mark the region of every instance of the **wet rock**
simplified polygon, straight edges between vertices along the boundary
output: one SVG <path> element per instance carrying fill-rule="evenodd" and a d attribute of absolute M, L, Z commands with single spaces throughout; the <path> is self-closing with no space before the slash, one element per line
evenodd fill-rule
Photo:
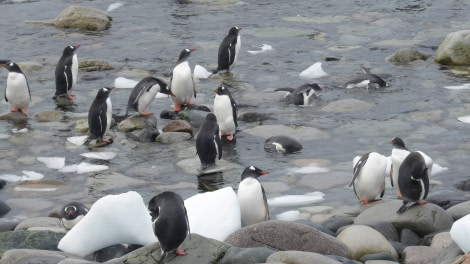
<path fill-rule="evenodd" d="M 127 134 L 130 139 L 141 142 L 155 142 L 157 137 L 161 134 L 160 133 L 157 128 L 146 127 L 146 128 L 139 130 L 131 132 Z"/>
<path fill-rule="evenodd" d="M 420 237 L 415 233 L 412 231 L 408 229 L 402 229 L 400 233 L 400 242 L 406 245 L 419 245 L 421 241 Z"/>
<path fill-rule="evenodd" d="M 189 140 L 192 138 L 192 135 L 188 133 L 176 132 L 169 132 L 165 133 L 162 133 L 157 137 L 155 139 L 156 142 L 161 142 L 159 143 L 167 144 L 181 142 Z"/>
<path fill-rule="evenodd" d="M 68 254 L 63 252 L 58 251 L 54 251 L 53 249 L 46 250 L 24 249 L 13 249 L 5 252 L 0 260 L 0 264 L 21 263 L 45 263 L 52 264 L 57 263 L 65 261 L 68 257 L 70 261 L 74 259 L 69 258 Z M 84 262 L 67 262 L 76 264 L 81 263 L 91 263 L 88 261 L 81 260 Z"/>
<path fill-rule="evenodd" d="M 85 61 L 80 61 L 79 64 L 79 70 L 85 72 L 100 71 L 113 70 L 114 68 L 109 62 L 101 60 L 89 60 Z"/>
<path fill-rule="evenodd" d="M 349 225 L 353 223 L 353 219 L 350 217 L 333 217 L 335 218 L 330 218 L 327 220 L 321 223 L 324 226 L 333 232 L 335 232 L 336 233 L 339 228 Z"/>
<path fill-rule="evenodd" d="M 276 250 L 293 250 L 313 252 L 321 254 L 328 254 L 349 257 L 349 252 L 346 245 L 333 237 L 322 232 L 312 227 L 306 225 L 290 222 L 274 220 L 257 223 L 243 228 L 228 236 L 225 242 L 235 246 L 247 248 L 252 247 L 267 247 Z"/>
<path fill-rule="evenodd" d="M 394 54 L 386 58 L 390 61 L 398 63 L 409 63 L 416 60 L 427 60 L 430 56 L 419 52 L 419 51 L 410 50 L 406 49 L 403 49 L 399 50 Z"/>
<path fill-rule="evenodd" d="M 220 264 L 234 264 L 257 263 L 264 263 L 270 255 L 277 251 L 263 247 L 255 248 L 246 248 L 230 247 L 226 252 L 223 258 L 220 262 Z"/>
<path fill-rule="evenodd" d="M 112 172 L 114 173 L 100 175 L 100 177 L 89 177 L 87 180 L 87 186 L 92 186 L 95 191 L 100 192 L 105 192 L 107 193 L 112 190 L 118 190 L 124 188 L 130 188 L 139 186 L 143 186 L 147 183 L 145 181 L 125 176 L 116 172 Z M 138 174 L 139 170 L 137 169 L 133 171 Z"/>
<path fill-rule="evenodd" d="M 87 133 L 89 129 L 88 121 L 87 119 L 83 119 L 81 120 L 77 120 L 75 130 L 78 133 Z"/>
<path fill-rule="evenodd" d="M 102 11 L 97 9 L 78 6 L 70 6 L 63 11 L 52 21 L 30 21 L 26 23 L 35 23 L 39 24 L 52 25 L 58 28 L 72 28 L 84 30 L 88 30 L 97 31 L 109 29 L 111 25 L 112 18 L 106 13 Z"/>
<path fill-rule="evenodd" d="M 354 225 L 344 229 L 337 237 L 337 239 L 345 244 L 348 248 L 351 254 L 351 259 L 358 260 L 363 256 L 368 254 L 383 253 L 389 253 L 396 259 L 398 259 L 398 255 L 394 248 L 387 240 L 384 236 L 374 229 L 370 227 L 362 225 Z"/>
<path fill-rule="evenodd" d="M 22 70 L 22 71 L 26 73 L 35 72 L 41 71 L 44 67 L 44 65 L 37 62 L 31 61 L 27 61 L 23 62 L 19 62 L 18 64 Z"/>
<path fill-rule="evenodd" d="M 64 115 L 63 111 L 51 110 L 50 111 L 46 111 L 35 114 L 34 117 L 40 122 L 46 122 L 59 121 L 63 119 Z"/>
<path fill-rule="evenodd" d="M 15 228 L 20 222 L 20 220 L 16 219 L 0 218 L 0 232 L 11 231 L 13 231 Z"/>
<path fill-rule="evenodd" d="M 165 126 L 162 130 L 164 132 L 182 132 L 189 133 L 192 137 L 193 135 L 193 133 L 191 125 L 186 121 L 184 120 L 174 120 Z"/>
<path fill-rule="evenodd" d="M 449 65 L 470 65 L 470 30 L 462 30 L 455 32 L 449 33 L 444 40 L 440 45 L 437 50 L 434 56 L 434 61 L 437 63 Z"/>
<path fill-rule="evenodd" d="M 101 263 L 104 262 L 121 257 L 129 253 L 138 248 L 143 247 L 139 245 L 127 247 L 121 244 L 117 244 L 99 250 L 97 251 L 93 254 L 94 260 Z"/>
<path fill-rule="evenodd" d="M 464 191 L 470 191 L 470 179 L 469 179 L 462 181 L 457 183 L 457 184 L 453 185 L 458 189 Z"/>
<path fill-rule="evenodd" d="M 287 263 L 304 264 L 319 263 L 326 264 L 339 264 L 343 263 L 323 255 L 316 253 L 309 252 L 293 251 L 280 251 L 282 252 L 277 252 L 268 257 L 266 263 L 284 263 L 289 264 Z"/>
<path fill-rule="evenodd" d="M 444 209 L 447 209 L 453 206 L 467 201 L 467 198 L 465 197 L 460 193 L 451 191 L 446 191 L 448 192 L 441 192 L 435 193 L 428 195 L 427 199 L 428 203 L 432 203 L 437 205 Z"/>
<path fill-rule="evenodd" d="M 160 118 L 164 119 L 168 119 L 173 120 L 176 118 L 177 113 L 173 111 L 166 110 L 162 110 L 160 114 Z"/>
<path fill-rule="evenodd" d="M 466 201 L 455 205 L 447 209 L 447 212 L 453 217 L 454 221 L 459 219 L 469 214 L 470 214 L 470 201 Z"/>
<path fill-rule="evenodd" d="M 174 119 L 178 119 L 187 121 L 191 126 L 196 127 L 200 127 L 204 122 L 205 118 L 208 113 L 209 112 L 197 110 L 183 110 L 178 113 L 174 118 Z"/>
<path fill-rule="evenodd" d="M 6 120 L 11 122 L 20 124 L 23 123 L 27 124 L 26 123 L 28 119 L 28 117 L 22 113 L 20 112 L 9 112 L 11 113 L 1 114 L 0 115 L 0 120 Z"/>
<path fill-rule="evenodd" d="M 246 112 L 248 113 L 244 113 L 239 116 L 238 116 L 237 120 L 249 123 L 256 122 L 260 122 L 268 120 L 276 120 L 276 117 L 272 114 L 261 113 L 253 112 Z"/>
<path fill-rule="evenodd" d="M 326 112 L 348 112 L 362 110 L 366 109 L 371 108 L 374 106 L 373 104 L 358 100 L 356 99 L 350 98 L 348 99 L 341 99 L 337 101 L 332 102 L 321 108 L 320 110 Z"/>
<path fill-rule="evenodd" d="M 59 233 L 48 231 L 37 231 L 18 230 L 5 232 L 0 233 L 0 255 L 6 251 L 12 249 L 22 248 L 27 249 L 56 250 L 57 250 L 57 246 L 60 240 L 64 235 L 63 233 Z M 2 262 L 4 259 L 2 256 Z"/>
<path fill-rule="evenodd" d="M 123 132 L 129 132 L 138 129 L 142 129 L 148 127 L 152 128 L 156 128 L 157 124 L 157 120 L 155 116 L 153 115 L 144 116 L 140 115 L 136 115 L 127 118 L 118 124 L 117 130 Z"/>
<path fill-rule="evenodd" d="M 6 202 L 0 201 L 0 217 L 4 216 L 4 215 L 8 214 L 8 212 L 12 209 L 5 203 Z"/>
<path fill-rule="evenodd" d="M 42 230 L 55 232 L 62 233 L 66 233 L 66 231 L 58 218 L 46 217 L 38 217 L 36 218 L 30 218 L 26 219 L 18 224 L 14 230 L 30 230 L 28 231 L 37 230 Z"/>
<path fill-rule="evenodd" d="M 0 179 L 0 189 L 1 189 L 6 186 L 7 182 L 3 179 Z"/>

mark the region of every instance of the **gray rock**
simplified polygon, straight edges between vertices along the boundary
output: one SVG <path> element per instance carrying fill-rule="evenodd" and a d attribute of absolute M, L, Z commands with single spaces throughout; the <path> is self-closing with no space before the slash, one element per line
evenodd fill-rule
<path fill-rule="evenodd" d="M 87 133 L 89 129 L 88 121 L 87 119 L 83 119 L 81 120 L 77 120 L 75 130 L 78 133 Z"/>
<path fill-rule="evenodd" d="M 326 112 L 348 112 L 362 110 L 372 108 L 374 105 L 370 103 L 358 100 L 359 99 L 348 98 L 350 99 L 342 99 L 335 101 L 332 102 L 321 108 L 320 110 Z"/>
<path fill-rule="evenodd" d="M 328 254 L 348 257 L 350 256 L 347 246 L 335 238 L 320 231 L 315 228 L 309 226 L 287 221 L 272 220 L 270 221 L 265 221 L 248 226 L 241 229 L 230 235 L 225 242 L 238 247 L 248 248 L 253 247 L 267 247 L 276 250 L 284 251 L 289 250 L 313 252 L 326 255 Z"/>
<path fill-rule="evenodd" d="M 377 253 L 375 254 L 368 254 L 361 257 L 360 262 L 365 263 L 366 261 L 373 260 L 382 260 L 395 262 L 399 261 L 395 258 L 389 253 Z"/>
<path fill-rule="evenodd" d="M 399 234 L 397 229 L 392 223 L 384 221 L 380 221 L 382 222 L 378 222 L 370 223 L 368 226 L 373 228 L 380 233 L 388 240 L 394 240 L 398 241 L 399 239 Z"/>
<path fill-rule="evenodd" d="M 470 65 L 470 30 L 462 30 L 455 32 L 449 33 L 444 40 L 440 45 L 437 50 L 434 56 L 434 61 L 437 63 L 449 65 Z"/>
<path fill-rule="evenodd" d="M 402 214 L 395 213 L 402 204 L 402 201 L 398 200 L 392 200 L 394 201 L 385 202 L 377 205 L 366 210 L 356 217 L 354 221 L 355 224 L 370 225 L 375 222 L 379 222 L 386 221 L 391 223 L 398 229 L 408 228 L 422 237 L 427 234 L 438 231 L 449 230 L 453 223 L 452 216 L 439 206 L 429 203 L 422 205 L 417 205 L 412 207 Z"/>
<path fill-rule="evenodd" d="M 187 121 L 183 120 L 174 120 L 165 126 L 162 130 L 164 132 L 182 132 L 189 133 L 192 137 L 193 135 L 193 131 L 191 126 Z"/>
<path fill-rule="evenodd" d="M 9 112 L 11 113 L 1 114 L 0 115 L 0 120 L 4 120 L 9 121 L 15 123 L 22 124 L 22 123 L 26 124 L 28 117 L 22 113 L 20 112 Z"/>
<path fill-rule="evenodd" d="M 348 248 L 351 254 L 351 259 L 357 260 L 361 259 L 365 255 L 379 253 L 388 253 L 392 255 L 395 259 L 398 259 L 398 255 L 394 248 L 387 240 L 384 236 L 374 229 L 370 227 L 362 225 L 353 225 L 343 230 L 337 237 L 337 239 L 345 244 Z"/>
<path fill-rule="evenodd" d="M 434 261 L 436 260 L 439 254 L 439 250 L 426 246 L 408 246 L 410 247 L 406 247 L 403 253 L 403 262 L 408 264 L 429 263 L 435 263 Z"/>
<path fill-rule="evenodd" d="M 176 119 L 183 120 L 184 120 L 188 122 L 191 126 L 196 127 L 200 127 L 203 123 L 205 119 L 206 116 L 209 112 L 197 110 L 186 110 L 188 109 L 180 111 L 174 118 Z"/>
<path fill-rule="evenodd" d="M 0 264 L 21 263 L 49 264 L 63 263 L 61 261 L 65 260 L 69 255 L 66 253 L 58 251 L 46 250 L 22 249 L 13 249 L 5 252 L 0 260 Z M 91 263 L 88 261 L 86 262 L 80 262 L 83 263 Z"/>
<path fill-rule="evenodd" d="M 57 246 L 60 240 L 66 234 L 47 231 L 34 231 L 19 230 L 15 231 L 11 231 L 5 232 L 0 233 L 0 256 L 6 251 L 12 249 L 16 249 L 20 248 L 27 249 L 55 250 L 57 250 Z"/>
<path fill-rule="evenodd" d="M 405 49 L 400 49 L 402 50 L 399 50 L 394 54 L 386 58 L 390 61 L 398 63 L 409 63 L 416 60 L 427 60 L 430 56 L 419 52 L 417 51 Z"/>
<path fill-rule="evenodd" d="M 470 214 L 470 201 L 466 201 L 453 206 L 447 209 L 447 212 L 453 217 L 454 221 L 455 221 L 469 214 Z"/>
<path fill-rule="evenodd" d="M 335 232 L 336 233 L 339 228 L 345 226 L 349 225 L 353 223 L 353 218 L 349 217 L 332 217 L 334 218 L 330 218 L 323 222 L 321 224 L 333 232 Z"/>
<path fill-rule="evenodd" d="M 80 61 L 79 64 L 79 70 L 85 72 L 100 71 L 113 70 L 114 68 L 109 62 L 101 60 L 89 60 L 85 61 Z"/>
<path fill-rule="evenodd" d="M 163 144 L 175 143 L 190 140 L 192 137 L 192 135 L 188 133 L 178 132 L 169 132 L 167 133 L 162 133 L 157 137 L 155 139 L 156 142 L 165 143 Z"/>
<path fill-rule="evenodd" d="M 165 263 L 177 264 L 179 263 L 183 264 L 190 263 L 217 263 L 218 260 L 221 259 L 230 246 L 228 244 L 212 239 L 206 238 L 197 234 L 192 234 L 186 238 L 186 239 L 180 247 L 186 251 L 187 255 L 183 256 L 176 256 L 173 254 L 169 254 L 165 259 Z M 120 258 L 124 264 L 158 263 L 161 253 L 160 247 L 158 243 L 155 243 L 136 250 Z"/>
<path fill-rule="evenodd" d="M 63 119 L 64 115 L 63 111 L 51 110 L 50 111 L 46 111 L 35 114 L 34 117 L 40 122 L 46 122 L 59 121 Z"/>
<path fill-rule="evenodd" d="M 271 254 L 275 253 L 275 251 L 264 247 L 254 248 L 246 248 L 230 247 L 226 252 L 223 258 L 220 262 L 220 264 L 239 264 L 260 263 L 264 263 Z"/>
<path fill-rule="evenodd" d="M 277 263 L 300 264 L 309 264 L 313 263 L 332 264 L 340 264 L 342 263 L 326 256 L 316 253 L 309 252 L 293 251 L 280 251 L 282 252 L 277 252 L 268 257 L 266 263 Z"/>
<path fill-rule="evenodd" d="M 14 230 L 15 227 L 19 224 L 20 220 L 16 219 L 14 219 L 2 218 L 4 217 L 0 218 L 0 232 L 10 231 Z"/>
<path fill-rule="evenodd" d="M 399 262 L 386 260 L 368 260 L 363 263 L 365 264 L 399 264 Z"/>
<path fill-rule="evenodd" d="M 402 229 L 400 233 L 400 242 L 406 245 L 410 245 L 408 246 L 415 245 L 419 245 L 421 241 L 420 237 L 417 234 L 410 230 L 405 228 L 406 229 Z"/>
<path fill-rule="evenodd" d="M 23 61 L 25 62 L 20 62 L 16 63 L 21 67 L 22 71 L 26 73 L 26 75 L 31 72 L 37 72 L 41 71 L 44 67 L 44 65 L 40 63 L 32 61 Z"/>
<path fill-rule="evenodd" d="M 63 11 L 58 15 L 53 23 L 54 26 L 58 28 L 74 28 L 78 29 L 87 30 L 97 31 L 109 29 L 111 25 L 112 18 L 106 13 L 100 10 L 92 8 L 88 8 L 79 6 L 70 6 Z"/>
<path fill-rule="evenodd" d="M 18 224 L 14 230 L 48 230 L 54 232 L 62 233 L 66 233 L 66 231 L 62 225 L 62 224 L 58 218 L 46 217 L 39 217 L 35 218 L 30 218 L 26 219 Z"/>
<path fill-rule="evenodd" d="M 157 120 L 155 116 L 153 115 L 144 116 L 140 115 L 136 115 L 127 118 L 121 122 L 119 124 L 117 128 L 118 131 L 125 132 L 129 132 L 138 129 L 142 129 L 148 127 L 152 128 L 156 128 L 157 124 Z"/>
<path fill-rule="evenodd" d="M 240 115 L 237 119 L 239 121 L 243 121 L 248 123 L 257 122 L 261 122 L 267 120 L 276 120 L 276 118 L 275 116 L 271 114 L 261 113 L 252 112 L 248 112 Z"/>
<path fill-rule="evenodd" d="M 441 249 L 447 248 L 448 247 L 455 243 L 452 238 L 450 234 L 450 232 L 443 232 L 436 234 L 433 238 L 430 246 L 434 248 Z"/>

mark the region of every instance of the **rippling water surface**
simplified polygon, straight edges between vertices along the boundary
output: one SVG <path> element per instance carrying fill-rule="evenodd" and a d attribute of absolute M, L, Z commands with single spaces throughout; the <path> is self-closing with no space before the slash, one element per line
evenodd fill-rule
<path fill-rule="evenodd" d="M 391 146 L 387 143 L 395 136 L 401 136 L 411 149 L 424 151 L 440 165 L 450 169 L 432 177 L 441 184 L 431 186 L 431 194 L 455 192 L 454 183 L 468 178 L 468 125 L 457 121 L 456 117 L 470 114 L 469 90 L 446 90 L 443 86 L 467 83 L 470 73 L 467 67 L 454 69 L 436 64 L 430 59 L 402 65 L 389 62 L 385 58 L 402 48 L 413 49 L 432 56 L 448 32 L 468 29 L 469 3 L 465 1 L 299 1 L 292 2 L 272 1 L 205 1 L 183 4 L 172 1 L 125 1 L 122 7 L 109 12 L 113 19 L 111 29 L 100 32 L 77 31 L 23 23 L 27 21 L 52 19 L 71 4 L 106 10 L 113 1 L 0 1 L 0 57 L 18 62 L 38 62 L 43 68 L 27 73 L 33 99 L 26 134 L 13 134 L 14 124 L 0 121 L 0 173 L 21 175 L 23 170 L 41 172 L 46 180 L 56 180 L 67 184 L 56 192 L 16 191 L 13 182 L 0 192 L 0 198 L 13 207 L 11 215 L 33 216 L 44 215 L 56 206 L 71 200 L 79 200 L 90 203 L 107 194 L 133 190 L 140 192 L 146 201 L 163 190 L 175 190 L 186 198 L 200 191 L 227 185 L 237 187 L 242 167 L 255 165 L 271 173 L 261 178 L 269 197 L 285 194 L 301 194 L 319 190 L 326 194 L 325 205 L 357 204 L 353 191 L 346 188 L 352 175 L 352 158 L 371 150 L 390 156 Z M 81 73 L 76 88 L 77 102 L 68 112 L 86 113 L 99 87 L 114 85 L 114 79 L 120 76 L 137 80 L 150 74 L 167 79 L 182 48 L 197 48 L 189 59 L 191 65 L 199 64 L 209 69 L 215 68 L 216 56 L 219 43 L 233 24 L 242 27 L 242 47 L 238 65 L 232 75 L 222 74 L 197 82 L 198 95 L 194 103 L 212 105 L 215 88 L 223 81 L 230 85 L 234 98 L 240 106 L 239 114 L 250 112 L 273 113 L 277 119 L 264 121 L 262 125 L 289 125 L 313 127 L 328 134 L 328 138 L 319 140 L 300 140 L 304 147 L 301 153 L 288 156 L 273 156 L 263 151 L 264 139 L 243 131 L 261 124 L 240 122 L 237 143 L 224 147 L 224 172 L 205 179 L 184 171 L 181 165 L 195 156 L 194 140 L 167 145 L 158 143 L 146 144 L 133 141 L 114 129 L 115 142 L 106 149 L 119 152 L 118 157 L 108 162 L 90 162 L 110 165 L 110 170 L 95 174 L 60 173 L 36 161 L 37 156 L 65 157 L 67 165 L 87 160 L 79 155 L 88 149 L 71 147 L 65 138 L 77 135 L 73 117 L 60 122 L 40 123 L 33 118 L 35 113 L 57 108 L 53 101 L 55 65 L 65 45 L 80 44 L 79 60 L 106 60 L 114 66 L 115 70 Z M 325 90 L 318 101 L 308 107 L 285 106 L 281 101 L 282 94 L 272 92 L 278 87 L 296 87 L 304 83 L 297 75 L 316 61 L 322 61 L 324 70 L 331 75 L 316 80 Z M 378 91 L 346 90 L 340 86 L 360 72 L 360 65 L 364 65 L 386 80 L 390 86 Z M 371 105 L 359 110 L 324 111 L 327 105 L 350 97 Z M 112 92 L 113 114 L 123 115 L 130 89 L 118 89 Z M 297 173 L 289 169 L 308 165 L 313 162 L 329 169 L 328 173 Z M 172 107 L 171 99 L 157 99 L 150 107 L 155 114 Z M 122 188 L 111 175 L 121 174 L 139 181 Z M 262 44 L 270 44 L 275 50 L 253 55 L 246 51 L 259 49 Z M 6 70 L 1 70 L 0 83 L 2 90 L 6 83 Z M 385 198 L 392 199 L 396 193 L 388 187 Z M 0 112 L 9 112 L 9 105 L 3 101 Z M 158 127 L 162 128 L 169 121 L 158 118 Z M 280 213 L 284 208 L 271 208 Z"/>

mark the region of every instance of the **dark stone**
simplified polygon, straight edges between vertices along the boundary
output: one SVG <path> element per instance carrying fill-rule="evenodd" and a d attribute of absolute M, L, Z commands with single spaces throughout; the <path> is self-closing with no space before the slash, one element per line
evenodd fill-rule
<path fill-rule="evenodd" d="M 37 231 L 18 230 L 14 231 L 9 231 L 0 233 L 0 256 L 6 251 L 10 249 L 15 249 L 19 248 L 28 249 L 53 250 L 57 251 L 57 246 L 59 242 L 65 234 L 48 231 Z"/>
<path fill-rule="evenodd" d="M 391 240 L 389 242 L 395 250 L 397 253 L 400 259 L 402 256 L 403 252 L 407 246 L 407 245 L 404 244 L 397 241 Z"/>
<path fill-rule="evenodd" d="M 334 255 L 326 255 L 326 256 L 339 262 L 345 264 L 361 264 L 363 263 L 353 260 L 351 260 L 351 259 L 340 256 Z"/>
<path fill-rule="evenodd" d="M 421 239 L 420 238 L 417 234 L 412 231 L 408 229 L 402 229 L 400 233 L 400 242 L 404 244 L 409 246 L 414 245 L 418 245 L 421 243 Z"/>
<path fill-rule="evenodd" d="M 226 252 L 223 258 L 219 264 L 238 264 L 261 263 L 265 263 L 268 257 L 272 254 L 277 252 L 271 249 L 263 247 L 253 248 L 246 248 L 230 247 Z"/>
<path fill-rule="evenodd" d="M 464 191 L 470 191 L 470 179 L 469 179 L 462 181 L 455 184 L 454 186 L 458 189 Z"/>
<path fill-rule="evenodd" d="M 102 249 L 97 251 L 93 254 L 94 258 L 95 261 L 100 262 L 105 262 L 112 259 L 117 258 L 118 258 L 127 254 L 138 248 L 142 247 L 143 246 L 137 245 L 137 247 L 131 245 L 127 247 L 121 244 L 117 244 Z"/>
<path fill-rule="evenodd" d="M 1 189 L 6 186 L 7 183 L 6 180 L 2 179 L 0 179 L 0 189 Z"/>
<path fill-rule="evenodd" d="M 322 225 L 317 223 L 315 223 L 311 221 L 303 219 L 304 220 L 299 220 L 294 222 L 306 225 L 313 227 L 326 234 L 330 235 L 334 237 L 337 235 L 329 229 Z"/>
<path fill-rule="evenodd" d="M 363 263 L 364 263 L 369 260 L 382 260 L 398 262 L 390 253 L 386 253 L 384 252 L 382 253 L 368 254 L 361 257 L 359 261 Z"/>
<path fill-rule="evenodd" d="M 250 112 L 246 112 L 248 113 L 244 113 L 239 116 L 238 116 L 237 120 L 249 123 L 256 122 L 261 122 L 267 120 L 276 120 L 275 116 L 271 114 L 262 113 Z"/>
<path fill-rule="evenodd" d="M 321 223 L 322 225 L 330 230 L 335 233 L 337 233 L 338 229 L 344 226 L 345 226 L 349 225 L 353 223 L 353 219 L 350 217 L 332 217 L 334 218 L 330 218 Z"/>
<path fill-rule="evenodd" d="M 1 217 L 7 214 L 11 209 L 7 204 L 2 201 L 0 201 L 0 217 Z"/>

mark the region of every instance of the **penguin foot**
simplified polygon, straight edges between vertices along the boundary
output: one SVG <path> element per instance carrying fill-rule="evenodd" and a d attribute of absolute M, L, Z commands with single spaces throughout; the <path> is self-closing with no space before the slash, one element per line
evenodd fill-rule
<path fill-rule="evenodd" d="M 180 112 L 181 110 L 181 105 L 176 105 L 175 103 L 174 107 L 174 111 L 176 112 Z"/>
<path fill-rule="evenodd" d="M 139 113 L 144 116 L 152 115 L 154 113 L 151 112 L 143 111 Z"/>
<path fill-rule="evenodd" d="M 71 95 L 66 96 L 69 97 L 67 98 L 73 101 L 74 99 L 75 101 L 75 95 L 69 94 Z"/>
<path fill-rule="evenodd" d="M 382 199 L 374 199 L 370 200 L 361 200 L 361 204 L 365 205 L 366 204 L 373 202 L 379 201 Z"/>
<path fill-rule="evenodd" d="M 11 112 L 18 112 L 19 110 L 20 109 L 16 107 L 12 107 Z"/>
<path fill-rule="evenodd" d="M 232 135 L 226 135 L 226 139 L 230 142 L 232 142 L 234 139 L 234 135 L 230 134 Z"/>
<path fill-rule="evenodd" d="M 397 198 L 402 199 L 403 197 L 402 193 L 399 191 L 398 190 Z"/>
<path fill-rule="evenodd" d="M 25 115 L 27 116 L 28 114 L 28 110 L 26 109 L 21 109 L 21 112 Z"/>
<path fill-rule="evenodd" d="M 175 254 L 182 256 L 182 255 L 186 255 L 188 254 L 184 251 L 186 250 L 180 249 L 176 249 L 175 252 Z"/>
<path fill-rule="evenodd" d="M 418 204 L 423 205 L 423 204 L 427 204 L 427 201 L 423 200 L 419 200 L 418 203 Z"/>

